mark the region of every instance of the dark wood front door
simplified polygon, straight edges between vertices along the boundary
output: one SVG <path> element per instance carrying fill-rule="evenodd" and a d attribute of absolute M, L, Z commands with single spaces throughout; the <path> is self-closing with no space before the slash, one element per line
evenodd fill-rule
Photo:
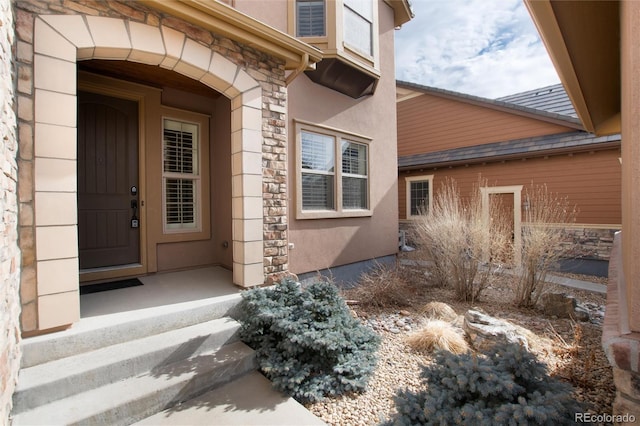
<path fill-rule="evenodd" d="M 135 213 L 138 220 L 138 198 L 137 194 L 138 180 L 138 102 L 85 92 L 78 92 L 78 212 L 79 258 L 80 270 L 140 263 L 140 243 L 139 228 L 131 223 Z"/>

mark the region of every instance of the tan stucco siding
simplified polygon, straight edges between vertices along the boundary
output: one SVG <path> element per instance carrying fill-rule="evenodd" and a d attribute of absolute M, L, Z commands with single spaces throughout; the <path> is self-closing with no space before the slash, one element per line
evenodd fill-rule
<path fill-rule="evenodd" d="M 619 148 L 602 151 L 560 155 L 522 160 L 517 160 L 448 168 L 415 170 L 410 173 L 400 172 L 399 193 L 400 219 L 406 219 L 406 176 L 433 175 L 433 186 L 435 195 L 447 177 L 455 179 L 462 195 L 470 193 L 479 176 L 487 179 L 489 186 L 502 186 L 540 184 L 546 184 L 549 190 L 567 197 L 571 203 L 577 205 L 579 212 L 575 222 L 587 224 L 618 225 L 621 223 L 621 191 L 620 187 L 621 169 L 619 161 L 620 153 Z"/>
<path fill-rule="evenodd" d="M 570 128 L 518 115 L 427 94 L 398 103 L 398 156 L 404 156 L 483 144 L 565 132 L 575 130 Z"/>
<path fill-rule="evenodd" d="M 290 252 L 290 270 L 296 274 L 355 262 L 395 253 L 397 249 L 397 186 L 396 125 L 394 63 L 393 54 L 394 31 L 392 10 L 381 0 L 378 5 L 379 9 L 379 20 L 381 77 L 374 95 L 355 100 L 347 96 L 313 83 L 304 75 L 297 78 L 289 87 L 289 180 L 290 196 L 289 211 L 290 223 L 289 242 L 295 245 Z M 296 219 L 296 177 L 295 126 L 294 120 L 301 120 L 371 137 L 370 152 L 371 217 L 331 219 Z"/>

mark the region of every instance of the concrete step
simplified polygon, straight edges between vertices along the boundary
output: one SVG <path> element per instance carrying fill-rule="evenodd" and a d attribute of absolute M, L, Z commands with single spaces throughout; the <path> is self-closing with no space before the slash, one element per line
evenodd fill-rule
<path fill-rule="evenodd" d="M 323 421 L 314 415 L 298 402 L 274 389 L 268 379 L 258 372 L 254 371 L 182 404 L 165 410 L 138 422 L 135 426 L 188 425 L 194 426 L 199 425 L 207 426 L 213 424 L 231 426 L 273 425 L 278 426 L 317 426 L 326 425 Z"/>
<path fill-rule="evenodd" d="M 122 313 L 85 318 L 65 331 L 25 339 L 22 343 L 23 354 L 22 359 L 22 369 L 113 345 L 220 318 L 227 316 L 235 317 L 235 312 L 242 296 L 238 293 L 213 298 L 139 310 Z"/>
<path fill-rule="evenodd" d="M 240 327 L 239 323 L 227 317 L 206 322 L 106 347 L 22 369 L 19 376 L 18 385 L 13 397 L 14 406 L 13 412 L 17 414 L 51 402 L 150 371 L 157 371 L 168 364 L 218 349 L 224 345 L 237 340 L 237 333 Z"/>
<path fill-rule="evenodd" d="M 205 352 L 177 361 L 160 365 L 146 373 L 99 387 L 43 405 L 13 416 L 13 425 L 44 425 L 77 424 L 124 425 L 134 423 L 160 411 L 196 397 L 217 386 L 235 379 L 256 368 L 254 351 L 241 342 L 235 342 L 214 351 Z"/>

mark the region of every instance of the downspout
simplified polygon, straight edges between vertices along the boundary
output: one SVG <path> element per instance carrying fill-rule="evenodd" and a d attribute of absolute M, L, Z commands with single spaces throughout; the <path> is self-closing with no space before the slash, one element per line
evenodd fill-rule
<path fill-rule="evenodd" d="M 285 81 L 285 86 L 287 86 L 302 72 L 309 66 L 309 54 L 305 52 L 302 56 L 302 58 L 300 66 L 298 67 L 288 76 L 287 77 Z"/>

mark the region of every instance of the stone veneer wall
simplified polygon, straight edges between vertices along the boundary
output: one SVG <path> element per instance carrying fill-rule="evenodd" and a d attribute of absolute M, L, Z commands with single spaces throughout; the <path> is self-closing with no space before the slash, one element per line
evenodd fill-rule
<path fill-rule="evenodd" d="M 135 2 L 109 2 L 85 0 L 21 0 L 15 3 L 15 14 L 17 41 L 16 54 L 18 78 L 17 88 L 18 121 L 20 153 L 18 164 L 19 173 L 18 192 L 20 207 L 20 246 L 22 250 L 22 276 L 21 281 L 22 315 L 21 320 L 23 333 L 38 330 L 38 305 L 34 208 L 34 66 L 34 18 L 38 15 L 66 14 L 112 17 L 157 27 L 168 27 L 184 33 L 189 38 L 221 55 L 244 70 L 259 83 L 262 89 L 262 171 L 263 243 L 264 275 L 280 276 L 288 273 L 287 220 L 287 197 L 286 95 L 284 62 L 257 50 L 142 5 Z"/>
<path fill-rule="evenodd" d="M 1 278 L 0 287 L 0 424 L 9 424 L 8 418 L 12 407 L 12 395 L 16 385 L 21 356 L 19 319 L 20 311 L 19 284 L 20 280 L 20 257 L 17 227 L 18 220 L 17 181 L 18 174 L 16 160 L 18 148 L 16 133 L 16 118 L 14 108 L 14 90 L 15 78 L 13 66 L 14 26 L 11 0 L 0 0 L 0 134 L 2 138 L 0 157 L 0 208 L 2 212 L 2 220 L 0 224 L 0 273 Z"/>
<path fill-rule="evenodd" d="M 614 238 L 614 234 L 619 230 L 604 228 L 579 228 L 574 227 L 565 229 L 565 242 L 573 247 L 568 253 L 568 257 L 573 258 L 582 258 L 608 261 L 610 259 Z M 401 221 L 399 225 L 399 230 L 405 232 L 406 240 L 406 244 L 413 247 L 417 247 L 419 243 L 416 239 L 415 230 L 411 221 Z"/>

